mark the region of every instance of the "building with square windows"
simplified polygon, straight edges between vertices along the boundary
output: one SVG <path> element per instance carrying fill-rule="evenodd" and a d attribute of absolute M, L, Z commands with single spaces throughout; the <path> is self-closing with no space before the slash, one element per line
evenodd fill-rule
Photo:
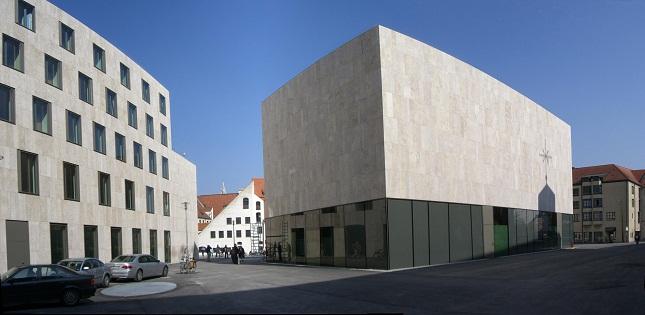
<path fill-rule="evenodd" d="M 645 184 L 645 170 L 633 170 L 614 164 L 602 165 L 573 168 L 572 174 L 573 178 L 573 220 L 574 242 L 579 243 L 596 243 L 633 242 L 645 225 L 645 219 L 643 215 L 643 196 Z"/>
<path fill-rule="evenodd" d="M 474 67 L 426 44 L 379 25 L 360 35 L 317 61 L 277 90 L 262 103 L 264 162 L 268 216 L 265 224 L 268 260 L 321 265 L 384 269 L 393 269 L 438 264 L 572 246 L 571 149 L 570 126 L 528 98 Z"/>
<path fill-rule="evenodd" d="M 172 150 L 170 106 L 170 93 L 158 81 L 112 44 L 79 21 L 45 0 L 0 0 L 0 30 L 2 38 L 2 64 L 0 68 L 0 221 L 0 272 L 20 264 L 53 263 L 68 257 L 95 257 L 107 262 L 119 254 L 148 253 L 167 262 L 177 262 L 187 245 L 192 251 L 196 229 L 196 169 L 194 164 Z"/>

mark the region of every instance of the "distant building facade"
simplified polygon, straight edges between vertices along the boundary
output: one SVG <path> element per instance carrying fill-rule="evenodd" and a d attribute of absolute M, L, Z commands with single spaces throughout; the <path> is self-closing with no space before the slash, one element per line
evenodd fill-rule
<path fill-rule="evenodd" d="M 571 141 L 569 125 L 525 96 L 470 65 L 415 39 L 380 26 L 363 33 L 317 61 L 272 94 L 262 104 L 264 162 L 269 217 L 266 221 L 267 245 L 271 245 L 270 259 L 309 264 L 382 269 L 392 269 L 439 264 L 571 246 L 573 242 L 571 196 Z"/>
<path fill-rule="evenodd" d="M 187 245 L 191 250 L 196 232 L 195 202 L 196 196 L 196 166 L 172 149 L 170 106 L 170 93 L 163 85 L 107 40 L 67 13 L 45 0 L 1 0 L 0 5 L 0 29 L 2 40 L 2 64 L 0 68 L 0 273 L 16 265 L 54 263 L 69 257 L 95 257 L 107 262 L 118 255 L 130 253 L 148 253 L 165 262 L 177 263 Z M 187 213 L 184 207 L 184 201 L 189 205 Z"/>
<path fill-rule="evenodd" d="M 633 170 L 614 164 L 573 168 L 573 193 L 574 229 L 574 242 L 579 243 L 594 243 L 631 242 L 635 240 L 636 232 L 643 230 L 645 226 L 645 218 L 643 218 L 643 198 L 645 182 L 645 170 Z"/>
<path fill-rule="evenodd" d="M 205 209 L 210 209 L 212 216 L 212 220 L 204 226 L 197 236 L 196 245 L 205 247 L 209 245 L 214 248 L 218 246 L 222 248 L 226 246 L 231 247 L 235 244 L 243 246 L 247 253 L 261 251 L 264 247 L 264 235 L 263 222 L 265 217 L 264 188 L 264 178 L 253 178 L 248 186 L 237 193 L 202 195 L 198 196 L 199 201 L 204 205 Z"/>

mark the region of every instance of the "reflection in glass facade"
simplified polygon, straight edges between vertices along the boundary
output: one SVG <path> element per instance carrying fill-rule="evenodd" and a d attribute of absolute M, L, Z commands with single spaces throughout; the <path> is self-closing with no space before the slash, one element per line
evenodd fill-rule
<path fill-rule="evenodd" d="M 488 206 L 393 199 L 379 199 L 319 209 L 265 219 L 266 239 L 266 261 L 289 263 L 375 269 L 393 269 L 438 264 L 567 247 L 572 245 L 571 215 L 559 213 Z"/>

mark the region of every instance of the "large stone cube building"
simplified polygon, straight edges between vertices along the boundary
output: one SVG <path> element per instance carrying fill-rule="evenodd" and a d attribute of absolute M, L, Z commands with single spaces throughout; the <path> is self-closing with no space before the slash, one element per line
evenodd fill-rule
<path fill-rule="evenodd" d="M 367 268 L 391 269 L 435 264 L 569 246 L 572 242 L 571 151 L 570 126 L 531 100 L 492 77 L 449 55 L 414 39 L 378 25 L 319 60 L 268 97 L 262 105 L 265 179 L 269 218 L 266 223 L 270 259 L 302 263 Z"/>
<path fill-rule="evenodd" d="M 0 273 L 15 265 L 34 263 L 51 263 L 67 257 L 96 257 L 106 261 L 122 253 L 149 253 L 167 262 L 177 262 L 186 246 L 193 243 L 196 232 L 196 166 L 172 150 L 169 91 L 136 63 L 108 41 L 71 16 L 45 0 L 1 0 L 0 5 L 0 31 L 2 38 L 2 61 L 0 75 Z"/>

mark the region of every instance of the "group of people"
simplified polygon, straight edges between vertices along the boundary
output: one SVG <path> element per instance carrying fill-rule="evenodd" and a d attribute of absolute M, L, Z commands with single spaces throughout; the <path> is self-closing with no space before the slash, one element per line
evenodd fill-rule
<path fill-rule="evenodd" d="M 209 245 L 207 245 L 203 250 L 207 256 L 208 261 L 210 261 L 213 254 L 218 258 L 224 257 L 226 259 L 231 258 L 234 264 L 238 264 L 241 262 L 240 260 L 245 258 L 246 253 L 244 249 L 241 245 L 234 245 L 230 249 L 226 244 L 222 249 L 218 245 L 214 248 Z"/>
<path fill-rule="evenodd" d="M 264 253 L 267 261 L 271 260 L 276 261 L 283 262 L 283 253 L 282 255 L 283 249 L 282 244 L 274 242 L 274 244 L 268 243 L 267 247 Z M 289 243 L 286 243 L 286 255 L 285 259 L 289 262 L 291 262 L 291 247 Z"/>

